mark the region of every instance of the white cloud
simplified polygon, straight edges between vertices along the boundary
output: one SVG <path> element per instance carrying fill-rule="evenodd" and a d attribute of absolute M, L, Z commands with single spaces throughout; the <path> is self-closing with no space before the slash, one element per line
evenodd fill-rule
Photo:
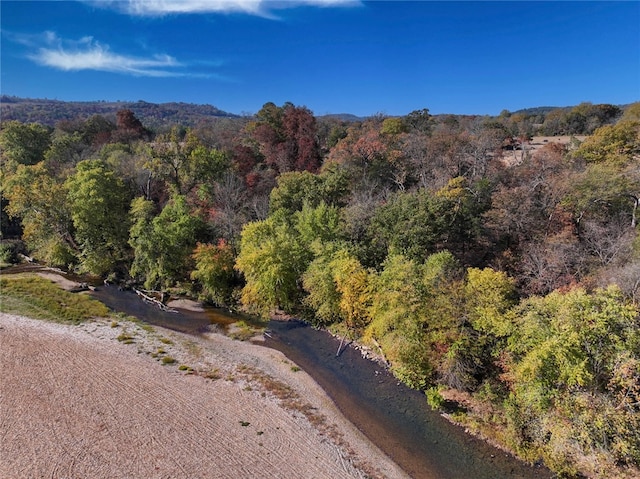
<path fill-rule="evenodd" d="M 52 32 L 46 32 L 42 35 L 32 36 L 27 40 L 23 39 L 22 43 L 36 48 L 36 52 L 28 55 L 29 58 L 38 64 L 66 71 L 92 70 L 125 74 L 137 76 L 157 77 L 188 76 L 183 70 L 185 66 L 169 55 L 161 54 L 145 58 L 119 54 L 111 51 L 110 47 L 99 42 L 88 36 L 76 41 L 62 39 Z"/>
<path fill-rule="evenodd" d="M 360 4 L 360 0 L 227 0 L 102 0 L 103 4 L 110 5 L 131 15 L 144 16 L 161 16 L 169 14 L 225 13 L 243 13 L 262 16 L 270 16 L 269 11 L 306 5 L 313 6 L 324 6 L 355 5 Z"/>
<path fill-rule="evenodd" d="M 151 16 L 168 14 L 187 13 L 226 12 L 240 12 L 252 14 L 259 14 L 260 10 L 261 0 L 157 0 L 127 0 L 123 6 L 128 13 L 143 16 L 147 15 Z"/>

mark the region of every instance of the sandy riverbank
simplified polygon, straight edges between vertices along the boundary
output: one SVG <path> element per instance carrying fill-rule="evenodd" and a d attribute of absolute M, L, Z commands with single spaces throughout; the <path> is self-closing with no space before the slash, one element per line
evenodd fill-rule
<path fill-rule="evenodd" d="M 343 417 L 319 386 L 279 352 L 247 342 L 235 341 L 216 333 L 195 337 L 126 321 L 96 320 L 77 326 L 61 325 L 0 313 L 0 478 L 50 477 L 55 478 L 295 478 L 408 477 Z"/>

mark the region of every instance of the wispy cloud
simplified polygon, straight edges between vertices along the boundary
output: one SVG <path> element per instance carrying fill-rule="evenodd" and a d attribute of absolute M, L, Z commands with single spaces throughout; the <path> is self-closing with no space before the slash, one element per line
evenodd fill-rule
<path fill-rule="evenodd" d="M 116 53 L 107 45 L 100 42 L 89 35 L 78 40 L 69 40 L 63 39 L 53 32 L 46 32 L 40 35 L 12 35 L 12 39 L 34 50 L 27 54 L 28 58 L 41 65 L 65 71 L 73 71 L 90 70 L 117 73 L 136 76 L 157 77 L 200 76 L 205 75 L 189 73 L 186 69 L 187 65 L 177 61 L 174 57 L 164 54 L 157 54 L 146 57 L 134 56 Z"/>
<path fill-rule="evenodd" d="M 356 5 L 361 4 L 360 0 L 99 0 L 103 5 L 115 8 L 131 15 L 142 16 L 160 16 L 172 14 L 224 13 L 242 13 L 263 16 L 271 16 L 271 11 L 301 6 L 316 6 L 321 7 L 325 6 Z"/>

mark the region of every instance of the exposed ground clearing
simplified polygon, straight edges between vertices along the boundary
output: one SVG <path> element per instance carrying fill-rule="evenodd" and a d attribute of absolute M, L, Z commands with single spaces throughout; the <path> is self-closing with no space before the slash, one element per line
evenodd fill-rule
<path fill-rule="evenodd" d="M 302 478 L 405 477 L 401 470 L 347 422 L 323 392 L 303 371 L 299 371 L 279 352 L 212 333 L 206 340 L 126 321 L 96 320 L 77 326 L 61 325 L 0 313 L 0 476 L 7 479 L 32 477 L 99 478 Z"/>

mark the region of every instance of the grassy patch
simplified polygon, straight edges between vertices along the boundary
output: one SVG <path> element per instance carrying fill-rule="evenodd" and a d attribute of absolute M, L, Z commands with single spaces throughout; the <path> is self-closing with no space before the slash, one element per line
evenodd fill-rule
<path fill-rule="evenodd" d="M 125 344 L 131 344 L 135 342 L 134 337 L 124 332 L 122 333 L 116 337 L 117 340 Z"/>
<path fill-rule="evenodd" d="M 166 365 L 175 363 L 176 361 L 173 357 L 169 356 L 165 356 L 161 358 L 161 363 Z"/>
<path fill-rule="evenodd" d="M 110 313 L 108 307 L 84 294 L 71 293 L 63 290 L 53 282 L 35 275 L 7 275 L 0 278 L 0 312 L 27 316 L 32 318 L 49 320 L 57 322 L 77 324 L 85 320 L 96 317 L 107 317 Z"/>
<path fill-rule="evenodd" d="M 203 374 L 205 378 L 212 380 L 217 380 L 221 378 L 221 375 L 218 369 L 214 369 L 206 372 Z"/>
<path fill-rule="evenodd" d="M 228 336 L 233 339 L 245 341 L 264 332 L 266 328 L 267 323 L 258 319 L 242 319 L 244 320 L 239 320 L 233 323 L 229 329 Z"/>
<path fill-rule="evenodd" d="M 155 330 L 153 326 L 148 324 L 142 323 L 139 326 L 141 329 L 147 332 L 151 333 L 155 332 Z"/>

